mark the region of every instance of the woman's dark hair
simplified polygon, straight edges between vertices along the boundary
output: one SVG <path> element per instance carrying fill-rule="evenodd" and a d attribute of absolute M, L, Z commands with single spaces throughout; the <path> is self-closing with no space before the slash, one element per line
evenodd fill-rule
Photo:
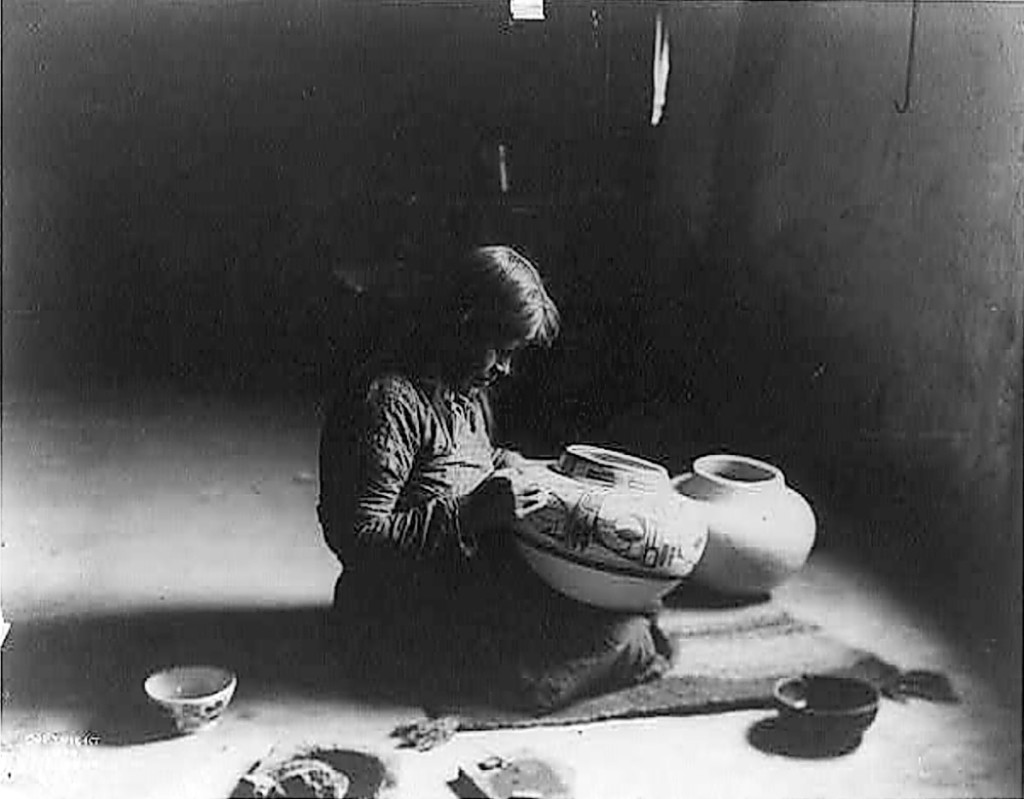
<path fill-rule="evenodd" d="M 430 270 L 430 279 L 414 299 L 403 306 L 396 306 L 383 325 L 391 330 L 375 347 L 367 371 L 369 375 L 390 367 L 407 372 L 440 371 L 439 377 L 450 379 L 457 377 L 467 346 L 494 346 L 513 341 L 549 346 L 557 336 L 560 326 L 559 312 L 534 264 L 510 246 L 492 245 L 477 247 L 451 259 L 444 259 Z"/>
<path fill-rule="evenodd" d="M 454 325 L 464 335 L 478 336 L 491 342 L 503 340 L 519 340 L 533 344 L 550 345 L 558 335 L 560 324 L 558 309 L 548 293 L 537 269 L 526 257 L 509 246 L 495 245 L 474 248 L 458 261 L 447 277 L 448 298 L 437 310 L 448 316 L 447 322 Z"/>

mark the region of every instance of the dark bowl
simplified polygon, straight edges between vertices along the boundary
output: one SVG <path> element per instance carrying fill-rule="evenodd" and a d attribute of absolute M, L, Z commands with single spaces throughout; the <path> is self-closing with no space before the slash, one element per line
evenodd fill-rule
<path fill-rule="evenodd" d="M 818 742 L 825 746 L 835 747 L 858 743 L 877 715 L 880 698 L 879 690 L 871 683 L 857 678 L 821 675 L 804 675 L 780 680 L 774 687 L 774 698 L 780 710 L 780 722 L 791 733 L 805 740 Z"/>

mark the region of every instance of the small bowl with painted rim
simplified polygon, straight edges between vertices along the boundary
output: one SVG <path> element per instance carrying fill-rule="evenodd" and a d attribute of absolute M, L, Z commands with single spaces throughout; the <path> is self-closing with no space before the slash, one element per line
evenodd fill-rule
<path fill-rule="evenodd" d="M 217 666 L 205 665 L 183 665 L 160 670 L 149 675 L 144 682 L 144 689 L 150 700 L 168 716 L 179 733 L 188 734 L 207 730 L 215 725 L 232 699 L 237 685 L 237 677 L 234 672 Z"/>

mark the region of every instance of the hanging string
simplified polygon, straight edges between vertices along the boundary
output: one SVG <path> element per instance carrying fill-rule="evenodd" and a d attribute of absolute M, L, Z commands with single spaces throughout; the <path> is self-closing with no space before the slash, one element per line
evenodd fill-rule
<path fill-rule="evenodd" d="M 905 78 L 903 102 L 894 101 L 895 110 L 900 114 L 905 114 L 909 109 L 911 101 L 911 89 L 914 65 L 916 33 L 919 5 L 919 0 L 912 0 L 911 22 Z"/>

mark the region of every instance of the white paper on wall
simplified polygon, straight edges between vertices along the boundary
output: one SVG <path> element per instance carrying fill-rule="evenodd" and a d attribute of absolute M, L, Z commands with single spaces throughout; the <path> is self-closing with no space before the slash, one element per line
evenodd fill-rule
<path fill-rule="evenodd" d="M 510 13 L 513 20 L 544 20 L 544 0 L 510 0 Z"/>
<path fill-rule="evenodd" d="M 670 69 L 670 45 L 668 28 L 664 22 L 663 13 L 659 10 L 656 16 L 655 23 L 653 65 L 653 93 L 651 125 L 657 127 L 663 115 L 667 94 L 667 86 Z"/>

